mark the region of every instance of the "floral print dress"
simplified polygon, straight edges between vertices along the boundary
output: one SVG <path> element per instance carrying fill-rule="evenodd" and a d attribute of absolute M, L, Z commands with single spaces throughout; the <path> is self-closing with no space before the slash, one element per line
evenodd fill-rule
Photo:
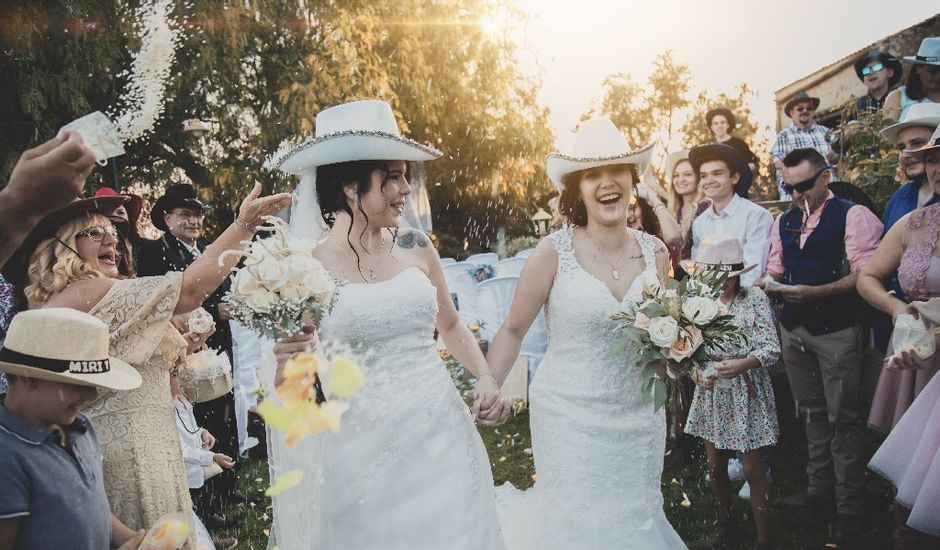
<path fill-rule="evenodd" d="M 759 361 L 761 366 L 747 371 L 732 379 L 730 386 L 722 387 L 717 382 L 711 390 L 696 387 L 685 430 L 688 434 L 700 437 L 714 444 L 716 448 L 739 451 L 746 451 L 772 445 L 777 442 L 779 431 L 774 397 L 768 368 L 778 360 L 781 350 L 770 300 L 760 288 L 753 287 L 740 290 L 728 309 L 745 336 L 742 344 L 731 347 L 720 359 L 735 359 L 753 356 Z"/>

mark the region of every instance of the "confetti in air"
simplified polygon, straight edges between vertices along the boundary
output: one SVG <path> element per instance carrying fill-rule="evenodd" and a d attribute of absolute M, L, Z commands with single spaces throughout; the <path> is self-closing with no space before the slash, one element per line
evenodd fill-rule
<path fill-rule="evenodd" d="M 138 11 L 136 25 L 141 41 L 140 49 L 133 57 L 127 88 L 118 101 L 125 111 L 113 117 L 122 142 L 127 143 L 140 138 L 150 131 L 164 109 L 163 98 L 177 46 L 182 38 L 179 31 L 171 25 L 172 0 L 157 0 L 141 5 Z"/>

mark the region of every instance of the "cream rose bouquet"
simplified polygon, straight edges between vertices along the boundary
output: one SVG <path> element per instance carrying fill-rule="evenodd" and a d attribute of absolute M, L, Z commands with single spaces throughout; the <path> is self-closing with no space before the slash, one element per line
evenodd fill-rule
<path fill-rule="evenodd" d="M 293 334 L 301 331 L 304 325 L 309 323 L 318 324 L 322 318 L 332 307 L 336 289 L 336 283 L 319 261 L 311 255 L 315 243 L 308 239 L 295 239 L 288 236 L 288 225 L 278 217 L 268 216 L 259 230 L 271 232 L 271 237 L 254 241 L 249 245 L 243 267 L 236 270 L 230 291 L 225 296 L 233 318 L 241 324 L 264 336 L 274 337 L 280 334 Z"/>
<path fill-rule="evenodd" d="M 615 353 L 630 350 L 641 359 L 643 366 L 643 394 L 651 397 L 657 410 L 667 401 L 667 385 L 657 374 L 658 367 L 665 362 L 667 374 L 673 378 L 690 375 L 693 371 L 702 369 L 709 356 L 723 351 L 743 337 L 727 308 L 718 298 L 727 274 L 714 270 L 699 270 L 680 282 L 668 277 L 662 278 L 658 284 L 645 287 L 642 301 L 611 316 L 626 338 L 614 349 Z"/>

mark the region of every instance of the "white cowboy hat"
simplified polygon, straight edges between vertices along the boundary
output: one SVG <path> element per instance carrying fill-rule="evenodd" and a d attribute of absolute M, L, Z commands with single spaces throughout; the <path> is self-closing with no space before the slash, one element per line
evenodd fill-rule
<path fill-rule="evenodd" d="M 917 103 L 911 106 L 905 111 L 903 120 L 895 124 L 888 126 L 881 130 L 883 137 L 893 143 L 897 144 L 899 132 L 906 128 L 919 126 L 935 128 L 940 124 L 940 103 Z"/>
<path fill-rule="evenodd" d="M 937 127 L 934 132 L 925 145 L 917 149 L 903 151 L 906 153 L 921 157 L 922 158 L 928 151 L 940 149 L 940 127 Z"/>
<path fill-rule="evenodd" d="M 109 327 L 100 320 L 84 312 L 67 308 L 47 308 L 23 311 L 12 319 L 3 345 L 0 349 L 0 371 L 16 375 L 77 385 L 99 387 L 114 390 L 129 390 L 139 387 L 142 380 L 137 370 L 127 363 L 109 355 Z"/>
<path fill-rule="evenodd" d="M 315 124 L 315 137 L 287 152 L 277 163 L 282 171 L 293 174 L 302 174 L 323 165 L 359 160 L 386 160 L 427 161 L 441 156 L 441 151 L 404 137 L 400 133 L 390 105 L 385 101 L 369 99 L 346 103 L 325 109 L 317 114 Z"/>
<path fill-rule="evenodd" d="M 560 190 L 565 188 L 564 177 L 571 173 L 596 167 L 619 164 L 636 164 L 638 174 L 644 174 L 651 159 L 653 144 L 640 149 L 631 151 L 624 136 L 608 118 L 599 118 L 586 121 L 581 124 L 570 151 L 566 153 L 551 153 L 546 158 L 546 170 L 549 178 Z"/>
<path fill-rule="evenodd" d="M 917 64 L 940 65 L 940 37 L 927 37 L 922 40 L 918 51 L 915 56 L 904 56 L 904 60 Z"/>
<path fill-rule="evenodd" d="M 686 272 L 692 273 L 697 269 L 715 270 L 728 273 L 728 278 L 740 275 L 754 269 L 757 265 L 745 266 L 743 262 L 743 248 L 738 238 L 734 237 L 716 234 L 703 237 L 697 256 L 694 261 L 686 260 L 679 263 Z"/>

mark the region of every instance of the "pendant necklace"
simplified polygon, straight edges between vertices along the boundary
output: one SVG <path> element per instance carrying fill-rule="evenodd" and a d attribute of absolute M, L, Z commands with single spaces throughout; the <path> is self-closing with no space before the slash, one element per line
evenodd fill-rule
<path fill-rule="evenodd" d="M 384 234 L 382 234 L 380 243 L 379 250 L 376 256 L 376 259 L 372 267 L 367 267 L 366 269 L 368 272 L 369 279 L 373 282 L 377 281 L 376 271 L 382 258 L 382 250 L 384 247 Z M 389 254 L 391 254 L 391 250 L 390 248 Z"/>
<path fill-rule="evenodd" d="M 615 262 L 610 262 L 601 252 L 596 243 L 586 231 L 583 232 L 588 238 L 592 245 L 596 253 L 595 256 L 600 258 L 607 262 L 610 266 L 613 279 L 619 281 L 620 275 L 619 271 L 617 268 L 627 251 L 627 247 L 625 247 Z"/>

